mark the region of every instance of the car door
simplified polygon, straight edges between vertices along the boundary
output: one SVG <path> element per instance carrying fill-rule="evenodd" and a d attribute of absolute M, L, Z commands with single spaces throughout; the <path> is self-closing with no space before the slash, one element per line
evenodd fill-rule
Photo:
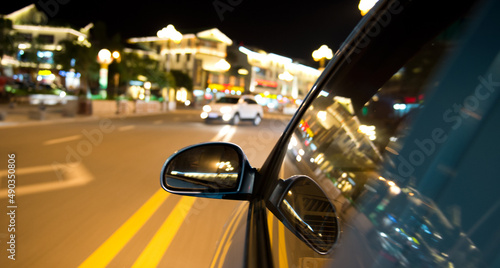
<path fill-rule="evenodd" d="M 336 54 L 312 89 L 261 168 L 252 167 L 239 147 L 233 144 L 219 143 L 201 144 L 181 150 L 166 161 L 161 176 L 162 187 L 172 193 L 202 197 L 248 201 L 247 214 L 237 216 L 244 228 L 244 244 L 231 242 L 231 238 L 224 236 L 222 248 L 229 253 L 233 247 L 244 247 L 241 262 L 235 261 L 230 253 L 214 261 L 212 267 L 499 267 L 500 200 L 496 192 L 500 185 L 495 171 L 499 158 L 500 145 L 498 138 L 500 115 L 500 41 L 498 37 L 500 1 L 422 1 L 380 1 L 360 23 Z"/>
<path fill-rule="evenodd" d="M 270 208 L 267 215 L 274 267 L 496 267 L 500 265 L 498 240 L 500 233 L 500 199 L 495 192 L 499 184 L 493 162 L 499 161 L 500 141 L 494 136 L 499 132 L 500 39 L 492 33 L 499 31 L 500 23 L 496 11 L 500 10 L 499 1 L 455 5 L 453 12 L 447 3 L 406 2 L 388 1 L 379 5 L 337 53 L 337 57 L 327 68 L 274 151 L 271 159 L 262 169 L 265 176 L 288 180 L 297 176 L 307 176 L 317 183 L 331 202 L 338 219 L 340 230 L 332 240 L 330 251 L 322 251 L 305 243 Z M 319 212 L 312 204 L 310 208 L 300 208 L 302 220 L 312 227 L 315 218 L 306 219 L 305 215 Z"/>
<path fill-rule="evenodd" d="M 254 118 L 256 115 L 256 111 L 255 107 L 252 102 L 252 99 L 243 97 L 243 98 L 240 99 L 239 105 L 239 109 L 240 115 L 242 119 L 247 119 Z"/>

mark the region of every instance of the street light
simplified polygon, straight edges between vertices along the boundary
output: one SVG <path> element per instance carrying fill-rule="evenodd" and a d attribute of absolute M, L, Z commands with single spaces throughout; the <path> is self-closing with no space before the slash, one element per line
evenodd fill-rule
<path fill-rule="evenodd" d="M 108 49 L 101 49 L 98 53 L 97 60 L 100 64 L 99 79 L 100 90 L 101 89 L 100 93 L 103 98 L 107 98 L 107 92 L 106 92 L 108 85 L 108 66 L 112 63 L 114 59 L 119 60 L 120 55 L 118 51 L 114 51 L 112 54 Z"/>
<path fill-rule="evenodd" d="M 360 11 L 362 16 L 363 16 L 368 13 L 371 8 L 379 1 L 377 0 L 360 0 L 360 2 L 358 6 L 358 8 Z"/>
<path fill-rule="evenodd" d="M 320 63 L 320 70 L 324 69 L 325 62 L 325 58 L 326 59 L 330 60 L 333 56 L 332 50 L 325 45 L 322 45 L 320 48 L 314 51 L 313 50 L 312 56 L 315 61 L 319 61 Z"/>

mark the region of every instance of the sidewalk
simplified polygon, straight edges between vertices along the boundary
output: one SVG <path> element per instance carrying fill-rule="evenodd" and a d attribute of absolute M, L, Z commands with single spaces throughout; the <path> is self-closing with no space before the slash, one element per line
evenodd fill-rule
<path fill-rule="evenodd" d="M 10 108 L 8 104 L 0 104 L 0 128 L 22 126 L 36 125 L 82 121 L 98 120 L 103 118 L 132 117 L 155 115 L 161 114 L 184 113 L 193 113 L 199 115 L 201 112 L 201 108 L 190 108 L 180 107 L 172 111 L 149 112 L 139 113 L 115 114 L 117 113 L 112 111 L 100 112 L 93 112 L 92 115 L 84 115 L 76 114 L 73 116 L 64 116 L 64 106 L 60 105 L 56 106 L 46 106 L 43 119 L 33 117 L 33 112 L 35 113 L 40 110 L 38 106 L 25 104 L 23 105 L 17 105 L 13 108 Z M 265 112 L 264 118 L 269 119 L 287 120 L 291 119 L 292 115 L 287 115 L 277 112 Z M 32 116 L 30 117 L 31 112 Z"/>
<path fill-rule="evenodd" d="M 8 104 L 0 104 L 0 128 L 8 127 L 21 126 L 46 124 L 55 123 L 73 122 L 77 121 L 96 120 L 103 118 L 111 118 L 124 116 L 125 115 L 116 114 L 116 112 L 106 112 L 94 113 L 91 115 L 84 115 L 76 114 L 72 116 L 64 116 L 64 106 L 46 106 L 43 116 L 39 116 L 39 107 L 35 105 L 18 105 L 11 109 Z M 126 114 L 125 117 L 143 116 L 170 113 L 167 111 L 153 112 L 137 114 L 133 113 Z"/>

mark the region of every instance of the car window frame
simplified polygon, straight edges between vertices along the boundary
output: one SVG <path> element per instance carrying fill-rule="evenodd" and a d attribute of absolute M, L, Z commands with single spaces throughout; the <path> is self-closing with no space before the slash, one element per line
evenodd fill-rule
<path fill-rule="evenodd" d="M 289 142 L 294 130 L 300 123 L 307 110 L 314 102 L 320 94 L 323 89 L 331 87 L 330 83 L 345 74 L 342 73 L 344 69 L 355 68 L 359 65 L 359 59 L 365 56 L 374 46 L 379 47 L 386 46 L 387 42 L 395 42 L 392 33 L 386 33 L 373 36 L 371 33 L 380 31 L 379 26 L 387 23 L 384 16 L 386 14 L 391 14 L 392 18 L 392 25 L 399 24 L 393 19 L 399 16 L 403 21 L 412 20 L 407 17 L 407 10 L 406 3 L 411 6 L 414 2 L 406 0 L 402 1 L 397 0 L 379 1 L 374 7 L 359 23 L 341 46 L 320 76 L 307 94 L 304 100 L 295 114 L 289 122 L 282 135 L 269 155 L 260 170 L 260 174 L 266 178 L 264 185 L 258 184 L 259 181 L 256 182 L 255 189 L 265 192 L 264 196 L 268 197 L 272 194 L 270 188 L 274 188 L 279 177 L 279 172 L 286 152 L 281 148 L 286 148 Z M 445 3 L 440 3 L 440 10 L 444 10 L 448 9 L 449 23 L 446 23 L 440 27 L 437 25 L 428 23 L 427 27 L 421 27 L 417 37 L 412 31 L 412 36 L 407 35 L 406 43 L 412 45 L 411 50 L 407 49 L 406 53 L 413 55 L 434 36 L 435 36 L 454 21 L 458 16 L 467 10 L 471 9 L 472 3 L 453 12 Z M 419 1 L 419 4 L 410 16 L 413 18 L 417 18 L 421 15 L 423 10 L 427 10 L 428 6 L 425 1 Z M 364 103 L 373 96 L 374 91 L 365 93 L 363 101 L 357 101 L 357 103 Z M 398 25 L 399 29 L 394 30 L 404 33 L 406 30 L 404 26 Z M 392 71 L 385 74 L 389 77 L 396 72 L 397 68 Z M 354 109 L 359 109 L 363 106 L 356 105 Z M 398 66 L 402 66 L 406 60 L 403 60 Z M 416 42 L 416 40 L 422 39 L 426 41 Z M 273 184 L 269 178 L 273 178 L 275 181 Z M 426 31 L 433 30 L 432 34 Z M 389 28 L 388 24 L 385 29 Z M 364 43 L 369 40 L 368 44 Z"/>
<path fill-rule="evenodd" d="M 419 18 L 429 7 L 428 2 L 420 1 L 418 7 L 411 11 L 411 18 L 407 18 L 407 3 L 410 7 L 415 2 L 395 0 L 391 1 L 379 1 L 369 14 L 363 18 L 336 53 L 307 95 L 304 101 L 286 127 L 281 136 L 259 171 L 258 177 L 253 188 L 257 194 L 256 198 L 262 198 L 265 203 L 271 195 L 273 190 L 281 179 L 279 175 L 285 157 L 286 149 L 291 137 L 308 109 L 316 100 L 324 88 L 330 88 L 332 82 L 343 75 L 344 69 L 355 68 L 359 65 L 359 60 L 374 47 L 381 47 L 388 42 L 394 42 L 394 30 L 373 36 L 369 34 L 383 24 L 384 14 L 391 14 L 393 19 L 392 24 L 399 24 L 397 17 L 401 14 L 400 20 L 406 21 Z M 413 36 L 405 35 L 405 42 L 413 45 L 404 52 L 408 55 L 413 55 L 430 40 L 453 22 L 458 16 L 471 8 L 473 0 L 468 5 L 460 6 L 461 11 L 451 12 L 446 4 L 440 3 L 440 10 L 447 10 L 449 17 L 446 23 L 441 23 L 440 27 L 429 24 L 421 30 L 417 36 L 412 32 Z M 355 109 L 360 109 L 365 102 L 375 93 L 367 92 L 356 105 Z M 393 62 L 393 65 L 401 67 L 412 56 L 408 56 L 399 64 Z M 385 82 L 398 68 L 386 72 L 387 79 L 381 79 Z M 398 26 L 400 31 L 404 31 L 404 24 Z M 363 43 L 366 39 L 370 40 L 368 45 Z M 438 16 L 439 11 L 435 11 L 433 16 Z M 424 41 L 410 43 L 416 39 Z M 269 234 L 266 227 L 265 233 Z M 426 17 L 424 20 L 431 20 Z"/>

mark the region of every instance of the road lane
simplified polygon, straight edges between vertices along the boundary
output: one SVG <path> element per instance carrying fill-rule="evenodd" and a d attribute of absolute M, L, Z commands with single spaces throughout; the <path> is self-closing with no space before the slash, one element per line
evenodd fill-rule
<path fill-rule="evenodd" d="M 165 159 L 179 149 L 192 144 L 211 141 L 215 136 L 242 145 L 243 150 L 252 152 L 249 158 L 252 165 L 259 167 L 282 131 L 275 126 L 285 126 L 265 119 L 258 128 L 249 125 L 229 126 L 220 124 L 206 125 L 196 117 L 180 114 L 173 117 L 163 115 L 118 119 L 89 121 L 41 126 L 0 129 L 0 133 L 10 138 L 9 144 L 2 143 L 0 147 L 2 154 L 0 160 L 4 162 L 7 152 L 15 151 L 19 162 L 19 170 L 35 166 L 49 166 L 55 163 L 68 166 L 75 162 L 82 164 L 94 178 L 90 183 L 81 186 L 17 196 L 19 207 L 18 222 L 19 228 L 17 246 L 20 258 L 11 267 L 76 267 L 81 264 L 136 213 L 159 189 L 159 173 Z M 175 264 L 179 267 L 199 267 L 203 264 L 208 265 L 216 250 L 217 244 L 228 218 L 240 202 L 221 200 L 196 199 L 167 251 L 160 260 L 160 265 Z M 129 267 L 136 261 L 165 221 L 180 197 L 176 196 L 170 201 L 165 201 L 149 219 L 145 219 L 145 224 L 122 248 L 108 267 Z M 20 175 L 20 181 L 34 186 L 40 178 L 52 182 L 59 181 L 56 172 L 46 170 L 42 172 Z M 43 142 L 82 134 L 82 138 L 45 146 Z M 0 237 L 5 237 L 6 231 L 0 225 Z M 5 267 L 6 258 L 1 257 L 0 266 Z M 6 225 L 3 216 L 0 224 Z M 2 187 L 6 186 L 2 175 Z M 220 133 L 223 128 L 230 131 Z M 118 131 L 124 128 L 128 131 Z"/>
<path fill-rule="evenodd" d="M 52 145 L 54 144 L 67 142 L 81 139 L 83 136 L 79 134 L 78 135 L 74 135 L 66 137 L 54 139 L 49 140 L 43 143 L 43 145 Z"/>
<path fill-rule="evenodd" d="M 101 267 L 105 267 L 120 251 L 140 229 L 151 217 L 165 201 L 169 196 L 169 194 L 161 189 L 159 189 L 154 195 L 115 232 L 91 255 L 79 266 L 80 268 L 89 267 L 87 268 Z"/>

